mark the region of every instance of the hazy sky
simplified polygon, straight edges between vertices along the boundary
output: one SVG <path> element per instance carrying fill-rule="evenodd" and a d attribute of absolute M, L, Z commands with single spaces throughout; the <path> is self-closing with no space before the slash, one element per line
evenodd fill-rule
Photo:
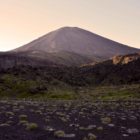
<path fill-rule="evenodd" d="M 128 45 L 140 48 L 140 0 L 0 0 L 0 51 L 9 50 L 18 47 L 31 41 L 51 31 L 64 26 L 77 26 L 86 29 L 114 40 Z"/>

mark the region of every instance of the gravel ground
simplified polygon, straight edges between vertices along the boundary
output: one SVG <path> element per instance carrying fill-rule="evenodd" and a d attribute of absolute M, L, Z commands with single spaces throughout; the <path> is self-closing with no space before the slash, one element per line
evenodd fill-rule
<path fill-rule="evenodd" d="M 48 101 L 44 102 L 38 101 L 30 101 L 8 100 L 0 100 L 0 140 L 140 140 L 140 101 L 98 101 L 94 102 L 88 101 Z"/>

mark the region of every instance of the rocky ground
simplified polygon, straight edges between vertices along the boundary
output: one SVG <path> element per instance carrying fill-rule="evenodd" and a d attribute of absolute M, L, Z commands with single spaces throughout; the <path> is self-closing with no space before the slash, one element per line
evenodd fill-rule
<path fill-rule="evenodd" d="M 140 140 L 140 101 L 122 101 L 124 102 L 116 101 L 93 101 L 95 102 L 87 101 L 47 101 L 45 102 L 41 101 L 37 101 L 1 100 L 0 103 L 0 140 Z"/>

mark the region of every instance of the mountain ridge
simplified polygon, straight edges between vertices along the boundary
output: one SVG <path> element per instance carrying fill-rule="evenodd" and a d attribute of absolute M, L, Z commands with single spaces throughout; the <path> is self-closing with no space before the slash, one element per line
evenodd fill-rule
<path fill-rule="evenodd" d="M 60 57 L 61 52 L 65 52 L 69 55 L 73 53 L 72 57 L 76 59 L 76 55 L 81 57 L 76 61 L 82 62 L 83 61 L 84 62 L 79 64 L 81 65 L 87 63 L 94 62 L 92 61 L 96 62 L 109 59 L 115 55 L 122 55 L 136 52 L 140 49 L 133 48 L 111 40 L 96 34 L 77 27 L 64 27 L 59 29 L 58 29 L 47 34 L 39 38 L 34 40 L 28 44 L 25 45 L 11 51 L 12 52 L 18 52 L 16 53 L 22 52 L 26 52 L 41 51 L 45 53 L 50 55 L 55 53 L 55 57 L 57 56 L 56 54 L 58 53 L 58 57 Z M 70 62 L 69 61 L 65 63 L 63 61 L 62 64 L 66 64 Z M 71 64 L 71 65 L 75 63 L 72 59 Z M 62 58 L 64 59 L 67 60 L 67 56 L 66 58 Z M 85 59 L 89 60 L 90 61 L 85 61 Z M 33 56 L 33 52 L 31 55 Z M 82 58 L 81 56 L 83 56 L 83 60 Z M 48 59 L 48 57 L 45 58 Z M 35 54 L 34 57 L 36 56 Z M 57 64 L 57 59 L 56 62 Z"/>
<path fill-rule="evenodd" d="M 63 27 L 50 32 L 40 37 L 39 37 L 32 41 L 24 45 L 13 50 L 10 51 L 17 51 L 21 49 L 21 48 L 26 46 L 27 45 L 32 43 L 37 40 L 40 40 L 40 38 L 42 42 L 44 38 L 45 40 L 46 36 L 48 36 L 52 34 L 52 33 L 57 34 L 58 34 L 62 31 L 65 35 L 65 32 L 63 31 L 68 31 L 69 32 L 71 30 L 75 31 L 75 29 L 81 31 L 83 31 L 89 34 L 92 34 L 93 36 L 93 34 L 99 37 L 101 37 L 110 41 L 112 41 L 118 43 L 118 44 L 126 46 L 130 48 L 139 49 L 137 48 L 131 47 L 122 43 L 118 42 L 119 41 L 115 41 L 113 40 L 108 38 L 101 35 L 99 35 L 90 31 L 88 31 L 88 30 L 77 27 L 73 27 L 65 26 L 67 27 Z"/>

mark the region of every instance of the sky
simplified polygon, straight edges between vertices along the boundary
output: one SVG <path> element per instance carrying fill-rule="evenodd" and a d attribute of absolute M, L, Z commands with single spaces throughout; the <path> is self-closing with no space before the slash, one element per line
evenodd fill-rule
<path fill-rule="evenodd" d="M 140 48 L 140 0 L 0 0 L 0 51 L 7 51 L 21 46 L 28 43 L 33 40 L 53 30 L 66 26 L 78 27 L 82 28 L 111 39 L 121 43 L 126 44 L 130 46 Z"/>

